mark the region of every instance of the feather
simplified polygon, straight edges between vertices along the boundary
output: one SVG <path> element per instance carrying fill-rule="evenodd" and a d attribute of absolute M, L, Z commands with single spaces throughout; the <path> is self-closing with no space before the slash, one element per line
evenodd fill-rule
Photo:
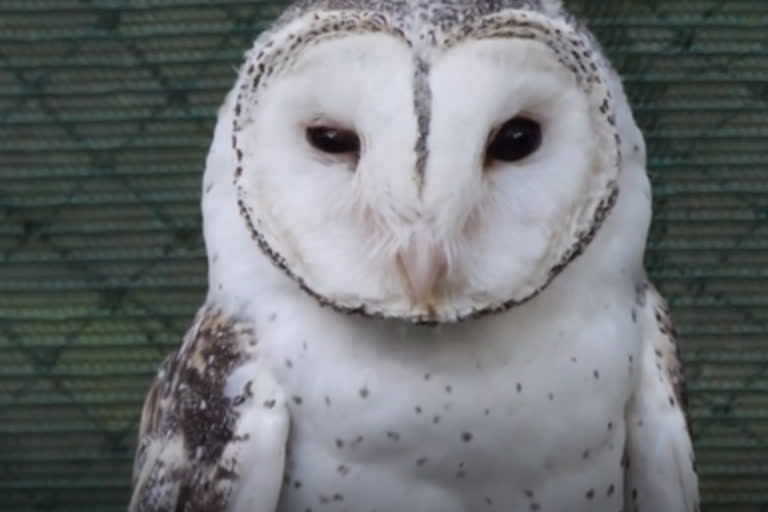
<path fill-rule="evenodd" d="M 133 478 L 133 491 L 129 512 L 184 512 L 238 510 L 274 510 L 279 494 L 288 422 L 284 401 L 266 375 L 255 373 L 252 367 L 258 363 L 258 341 L 252 327 L 210 307 L 202 308 L 179 349 L 166 358 L 147 395 L 142 414 Z M 268 473 L 245 491 L 239 485 L 251 467 L 269 467 Z M 254 486 L 260 492 L 253 497 Z M 239 378 L 243 372 L 250 378 Z"/>
<path fill-rule="evenodd" d="M 649 326 L 641 357 L 637 390 L 627 410 L 627 438 L 624 461 L 625 473 L 625 510 L 635 512 L 698 512 L 700 507 L 697 475 L 686 411 L 685 381 L 675 339 L 675 333 L 666 304 L 658 292 L 651 285 L 640 289 L 644 318 Z"/>

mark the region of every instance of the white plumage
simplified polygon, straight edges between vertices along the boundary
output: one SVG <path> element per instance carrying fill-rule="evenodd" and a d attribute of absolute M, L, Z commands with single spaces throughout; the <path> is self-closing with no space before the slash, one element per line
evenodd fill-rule
<path fill-rule="evenodd" d="M 221 109 L 205 172 L 203 210 L 210 283 L 208 298 L 179 350 L 168 357 L 145 402 L 130 511 L 307 512 L 311 511 L 386 512 L 566 511 L 691 512 L 699 509 L 697 481 L 684 410 L 683 380 L 666 307 L 647 279 L 641 262 L 651 213 L 644 144 L 619 81 L 589 33 L 558 2 L 543 0 L 440 0 L 304 0 L 294 5 L 248 52 L 236 84 Z"/>

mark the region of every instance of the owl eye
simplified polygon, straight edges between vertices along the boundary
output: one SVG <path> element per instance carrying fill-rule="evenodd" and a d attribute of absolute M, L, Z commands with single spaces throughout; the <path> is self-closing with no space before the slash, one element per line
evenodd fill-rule
<path fill-rule="evenodd" d="M 541 126 L 537 122 L 525 117 L 515 117 L 502 125 L 493 136 L 487 149 L 487 158 L 500 161 L 509 162 L 519 161 L 535 152 L 540 147 L 542 140 Z"/>
<path fill-rule="evenodd" d="M 336 128 L 321 126 L 307 127 L 306 136 L 309 144 L 318 150 L 330 154 L 358 153 L 360 149 L 360 140 L 358 136 L 354 131 Z"/>

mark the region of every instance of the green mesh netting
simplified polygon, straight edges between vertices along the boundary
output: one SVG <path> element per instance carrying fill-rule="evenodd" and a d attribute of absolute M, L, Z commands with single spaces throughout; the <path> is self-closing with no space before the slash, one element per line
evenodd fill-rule
<path fill-rule="evenodd" d="M 243 51 L 285 2 L 243 0 L 0 0 L 0 473 L 0 511 L 123 511 L 127 502 L 130 468 L 141 399 L 160 359 L 178 343 L 204 293 L 205 275 L 198 206 L 201 173 L 217 106 L 232 83 Z M 768 156 L 768 3 L 764 0 L 676 0 L 584 1 L 571 7 L 586 16 L 624 77 L 638 118 L 647 136 L 655 198 L 655 220 L 646 257 L 651 273 L 671 302 L 688 366 L 690 395 L 706 511 L 768 511 Z"/>

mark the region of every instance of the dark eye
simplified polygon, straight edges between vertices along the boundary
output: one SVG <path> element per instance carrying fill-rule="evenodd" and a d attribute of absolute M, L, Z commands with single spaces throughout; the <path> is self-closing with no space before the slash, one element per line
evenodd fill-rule
<path fill-rule="evenodd" d="M 542 139 L 541 126 L 537 122 L 525 117 L 515 117 L 502 125 L 491 139 L 487 149 L 487 158 L 500 161 L 509 162 L 518 161 L 532 154 L 540 147 Z"/>
<path fill-rule="evenodd" d="M 360 149 L 360 140 L 358 136 L 354 131 L 321 126 L 307 128 L 306 135 L 309 144 L 320 151 L 331 154 L 357 153 Z"/>

